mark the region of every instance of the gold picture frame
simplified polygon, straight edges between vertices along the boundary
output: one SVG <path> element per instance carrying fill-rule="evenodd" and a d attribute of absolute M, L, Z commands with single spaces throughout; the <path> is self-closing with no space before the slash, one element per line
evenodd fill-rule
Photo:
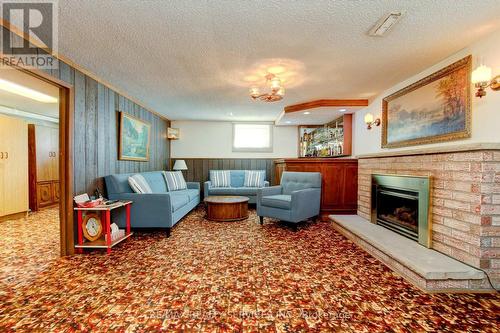
<path fill-rule="evenodd" d="M 119 144 L 119 160 L 138 161 L 149 161 L 151 130 L 151 125 L 150 123 L 128 114 L 124 112 L 120 112 Z M 146 135 L 143 131 L 147 131 Z"/>
<path fill-rule="evenodd" d="M 171 127 L 167 128 L 167 139 L 174 140 L 178 140 L 180 137 L 180 129 L 178 128 L 169 128 Z"/>
<path fill-rule="evenodd" d="M 442 142 L 467 138 L 471 137 L 471 75 L 472 57 L 470 55 L 384 98 L 382 102 L 382 148 L 394 148 Z M 420 110 L 405 108 L 418 100 Z M 391 125 L 398 135 L 391 136 Z M 439 133 L 439 129 L 453 129 L 457 129 Z M 428 105 L 437 109 L 428 110 Z M 400 104 L 392 105 L 395 101 L 399 101 Z M 405 117 L 409 117 L 408 121 L 404 121 Z M 397 112 L 402 114 L 396 117 Z M 392 125 L 391 120 L 397 124 Z M 446 126 L 447 120 L 450 125 Z M 433 98 L 430 93 L 434 94 Z M 440 103 L 439 107 L 435 106 Z"/>

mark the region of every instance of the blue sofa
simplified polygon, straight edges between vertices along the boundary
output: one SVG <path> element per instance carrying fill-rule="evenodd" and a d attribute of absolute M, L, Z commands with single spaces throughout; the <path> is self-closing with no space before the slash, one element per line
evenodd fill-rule
<path fill-rule="evenodd" d="M 321 174 L 317 172 L 283 172 L 282 175 L 280 185 L 266 188 L 259 189 L 257 196 L 257 214 L 262 225 L 263 223 L 263 217 L 269 217 L 293 223 L 297 223 L 312 217 L 318 216 L 320 212 L 321 190 Z"/>
<path fill-rule="evenodd" d="M 131 224 L 132 228 L 166 228 L 167 232 L 167 236 L 170 236 L 170 229 L 189 212 L 199 204 L 200 200 L 200 183 L 188 182 L 186 190 L 168 191 L 165 180 L 161 171 L 139 173 L 146 179 L 152 190 L 154 192 L 150 194 L 140 194 L 133 192 L 128 182 L 128 177 L 134 174 L 117 174 L 106 176 L 105 180 L 108 198 L 114 200 L 132 200 L 131 211 Z M 125 217 L 123 212 L 117 216 L 117 223 L 120 227 L 124 227 L 125 223 Z"/>
<path fill-rule="evenodd" d="M 245 170 L 230 170 L 231 187 L 213 187 L 211 181 L 206 181 L 204 184 L 204 196 L 221 196 L 225 195 L 244 196 L 249 198 L 249 203 L 256 203 L 257 193 L 258 187 L 244 187 L 245 174 Z M 269 182 L 264 180 L 264 186 L 267 187 L 269 186 Z M 265 170 L 256 170 L 263 172 L 265 179 L 266 174 Z"/>

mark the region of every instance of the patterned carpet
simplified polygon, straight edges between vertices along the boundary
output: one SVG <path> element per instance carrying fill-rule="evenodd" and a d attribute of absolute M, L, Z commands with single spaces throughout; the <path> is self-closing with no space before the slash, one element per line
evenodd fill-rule
<path fill-rule="evenodd" d="M 37 277 L 39 273 L 45 270 L 60 257 L 59 210 L 52 208 L 43 210 L 35 214 L 30 214 L 27 218 L 9 221 L 0 222 L 0 292 L 5 292 L 4 287 L 11 287 L 28 284 Z"/>
<path fill-rule="evenodd" d="M 57 211 L 49 210 L 31 216 L 25 220 L 0 222 L 0 332 L 145 332 L 154 331 L 177 332 L 356 332 L 495 332 L 500 321 L 500 297 L 496 295 L 451 294 L 429 295 L 418 290 L 333 230 L 329 222 L 306 223 L 296 233 L 275 221 L 266 220 L 264 227 L 259 225 L 254 211 L 247 221 L 228 223 L 209 222 L 203 219 L 203 210 L 198 208 L 173 229 L 171 238 L 167 239 L 164 233 L 141 233 L 115 248 L 110 256 L 99 252 L 58 259 Z"/>

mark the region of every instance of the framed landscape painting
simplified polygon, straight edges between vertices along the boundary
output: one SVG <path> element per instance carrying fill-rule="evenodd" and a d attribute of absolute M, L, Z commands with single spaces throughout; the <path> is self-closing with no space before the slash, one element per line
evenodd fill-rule
<path fill-rule="evenodd" d="M 171 127 L 167 128 L 167 139 L 176 140 L 178 140 L 180 137 L 180 132 L 179 128 L 169 128 Z"/>
<path fill-rule="evenodd" d="M 119 150 L 119 160 L 149 161 L 149 152 L 150 138 L 151 124 L 134 117 L 123 112 L 120 112 L 120 127 Z"/>
<path fill-rule="evenodd" d="M 454 140 L 470 137 L 471 119 L 470 90 L 471 56 L 468 56 L 383 99 L 382 106 L 382 148 L 391 148 L 433 143 Z"/>

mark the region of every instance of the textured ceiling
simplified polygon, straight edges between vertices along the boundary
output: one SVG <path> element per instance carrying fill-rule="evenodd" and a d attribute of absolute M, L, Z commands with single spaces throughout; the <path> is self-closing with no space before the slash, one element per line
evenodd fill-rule
<path fill-rule="evenodd" d="M 398 82 L 422 70 L 464 47 L 480 37 L 500 28 L 500 0 L 434 0 L 404 1 L 370 0 L 280 1 L 276 0 L 254 1 L 235 0 L 231 1 L 201 0 L 160 1 L 60 0 L 59 33 L 59 52 L 66 56 L 152 109 L 172 119 L 243 120 L 275 120 L 286 105 L 322 98 L 370 98 Z M 272 65 L 280 60 L 291 70 L 285 100 L 275 103 L 254 102 L 248 96 L 248 77 L 267 64 Z M 393 10 L 407 10 L 404 18 L 383 38 L 368 37 L 367 32 L 384 15 Z"/>

